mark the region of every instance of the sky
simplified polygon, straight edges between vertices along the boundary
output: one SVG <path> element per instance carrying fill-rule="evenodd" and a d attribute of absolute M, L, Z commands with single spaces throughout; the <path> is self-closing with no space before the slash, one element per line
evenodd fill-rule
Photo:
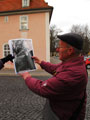
<path fill-rule="evenodd" d="M 49 5 L 54 7 L 52 17 L 50 23 L 50 25 L 56 25 L 57 28 L 62 30 L 62 31 L 66 33 L 67 32 L 69 32 L 73 24 L 74 25 L 88 25 L 90 30 L 90 12 L 89 14 L 90 10 L 90 0 L 45 0 L 46 3 L 47 1 Z"/>

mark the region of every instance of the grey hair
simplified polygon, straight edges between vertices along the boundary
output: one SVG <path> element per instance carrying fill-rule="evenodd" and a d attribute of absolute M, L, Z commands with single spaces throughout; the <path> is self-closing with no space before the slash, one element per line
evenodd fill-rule
<path fill-rule="evenodd" d="M 82 53 L 82 50 L 80 50 L 74 47 L 75 53 L 78 55 Z"/>
<path fill-rule="evenodd" d="M 68 44 L 67 43 L 67 47 L 73 47 L 75 51 L 75 55 L 76 54 L 78 55 L 82 53 L 82 50 L 80 50 Z"/>

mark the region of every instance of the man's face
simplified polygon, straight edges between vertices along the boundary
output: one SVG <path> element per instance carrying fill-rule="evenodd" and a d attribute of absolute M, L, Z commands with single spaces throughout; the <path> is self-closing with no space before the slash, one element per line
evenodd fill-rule
<path fill-rule="evenodd" d="M 60 39 L 59 46 L 59 58 L 60 60 L 65 61 L 69 58 L 69 54 L 68 50 L 69 48 L 68 44 L 64 42 L 61 40 Z"/>

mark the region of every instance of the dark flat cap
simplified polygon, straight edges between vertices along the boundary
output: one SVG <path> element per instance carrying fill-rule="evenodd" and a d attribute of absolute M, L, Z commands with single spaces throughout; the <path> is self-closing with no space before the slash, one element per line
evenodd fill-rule
<path fill-rule="evenodd" d="M 83 40 L 81 36 L 75 33 L 67 33 L 65 34 L 56 36 L 59 38 L 59 39 L 67 43 L 76 48 L 80 50 L 82 50 L 83 46 Z"/>

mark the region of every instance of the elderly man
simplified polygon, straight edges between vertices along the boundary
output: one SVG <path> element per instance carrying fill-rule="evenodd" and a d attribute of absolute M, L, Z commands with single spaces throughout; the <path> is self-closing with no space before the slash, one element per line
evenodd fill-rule
<path fill-rule="evenodd" d="M 57 37 L 60 39 L 59 46 L 59 58 L 62 62 L 59 64 L 52 64 L 48 62 L 42 61 L 38 58 L 34 56 L 33 58 L 37 64 L 39 64 L 41 67 L 43 69 L 49 73 L 50 73 L 54 76 L 44 81 L 38 80 L 36 78 L 32 78 L 32 76 L 27 72 L 20 75 L 25 79 L 25 81 L 26 83 L 30 90 L 31 90 L 37 94 L 46 98 L 49 100 L 49 103 L 52 111 L 55 113 L 59 120 L 84 120 L 85 116 L 86 102 L 86 87 L 88 79 L 85 65 L 83 56 L 81 54 L 82 49 L 83 45 L 83 40 L 81 36 L 77 34 L 71 33 L 66 33 L 68 34 L 60 35 Z M 53 119 L 48 119 L 51 120 Z"/>

